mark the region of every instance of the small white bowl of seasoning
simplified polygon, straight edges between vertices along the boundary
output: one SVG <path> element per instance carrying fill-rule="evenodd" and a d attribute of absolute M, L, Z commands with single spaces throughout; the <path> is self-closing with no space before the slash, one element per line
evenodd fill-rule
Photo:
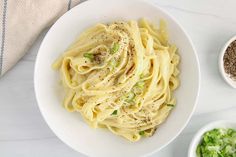
<path fill-rule="evenodd" d="M 221 50 L 221 52 L 219 56 L 219 69 L 221 74 L 224 79 L 231 87 L 236 88 L 236 36 L 233 36 L 224 46 Z"/>

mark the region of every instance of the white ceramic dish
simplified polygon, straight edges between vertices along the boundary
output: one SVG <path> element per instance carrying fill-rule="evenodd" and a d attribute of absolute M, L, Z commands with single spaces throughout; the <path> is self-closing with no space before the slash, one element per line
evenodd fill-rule
<path fill-rule="evenodd" d="M 199 91 L 200 75 L 198 59 L 192 43 L 183 28 L 167 13 L 161 9 L 152 5 L 147 2 L 138 0 L 89 0 L 77 6 L 62 16 L 50 29 L 44 39 L 39 50 L 36 62 L 34 80 L 36 96 L 40 110 L 44 118 L 48 125 L 61 140 L 74 149 L 89 156 L 103 157 L 110 156 L 116 157 L 121 156 L 134 157 L 148 155 L 161 149 L 173 140 L 185 127 L 194 111 Z M 177 106 L 170 115 L 165 123 L 159 127 L 155 135 L 150 138 L 146 138 L 136 143 L 129 142 L 121 137 L 116 136 L 109 132 L 102 129 L 91 129 L 82 119 L 79 113 L 68 113 L 62 106 L 63 90 L 59 84 L 59 74 L 51 69 L 51 65 L 56 58 L 66 49 L 83 30 L 90 26 L 100 22 L 110 22 L 116 20 L 123 20 L 138 19 L 144 16 L 153 23 L 158 24 L 160 19 L 165 19 L 167 23 L 171 42 L 177 44 L 181 58 L 180 68 L 181 72 L 180 76 L 181 84 L 176 93 L 177 101 Z"/>
<path fill-rule="evenodd" d="M 191 143 L 189 147 L 188 156 L 189 157 L 197 157 L 196 152 L 197 147 L 200 142 L 202 138 L 204 133 L 211 130 L 215 128 L 229 128 L 236 129 L 236 121 L 232 121 L 222 120 L 220 121 L 218 121 L 212 122 L 206 125 L 198 131 L 194 137 L 193 138 Z"/>
<path fill-rule="evenodd" d="M 236 81 L 232 80 L 226 72 L 225 73 L 224 67 L 223 58 L 227 48 L 235 39 L 236 41 L 236 36 L 234 36 L 229 40 L 228 40 L 221 50 L 219 57 L 218 63 L 219 65 L 219 69 L 221 74 L 223 78 L 231 87 L 236 88 Z"/>

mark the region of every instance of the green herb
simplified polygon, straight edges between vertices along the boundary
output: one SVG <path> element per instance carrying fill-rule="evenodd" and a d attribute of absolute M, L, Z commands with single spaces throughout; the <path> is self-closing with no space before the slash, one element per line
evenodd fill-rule
<path fill-rule="evenodd" d="M 144 136 L 145 134 L 145 132 L 144 131 L 141 131 L 140 130 L 139 135 Z"/>
<path fill-rule="evenodd" d="M 144 81 L 140 81 L 138 82 L 137 82 L 135 86 L 140 87 L 138 88 L 143 88 L 145 84 L 145 82 Z"/>
<path fill-rule="evenodd" d="M 145 83 L 144 81 L 140 81 L 136 83 L 132 90 L 136 95 L 138 95 L 142 94 Z"/>
<path fill-rule="evenodd" d="M 133 100 L 135 96 L 136 95 L 132 92 L 130 92 L 125 96 L 126 100 L 125 101 L 129 103 L 133 102 Z"/>
<path fill-rule="evenodd" d="M 112 48 L 111 49 L 111 54 L 113 54 L 117 52 L 119 50 L 120 46 L 118 43 L 114 43 Z"/>
<path fill-rule="evenodd" d="M 235 157 L 236 155 L 236 131 L 233 129 L 224 129 L 220 128 L 222 129 L 214 129 L 204 133 L 202 140 L 197 147 L 196 151 L 197 157 Z"/>
<path fill-rule="evenodd" d="M 83 57 L 90 59 L 92 61 L 94 59 L 94 55 L 91 53 L 85 53 L 84 52 Z"/>
<path fill-rule="evenodd" d="M 132 90 L 135 94 L 136 95 L 141 95 L 143 91 L 143 89 L 137 86 L 135 86 Z"/>
<path fill-rule="evenodd" d="M 114 70 L 117 65 L 117 62 L 113 59 L 111 59 L 109 63 L 110 67 L 111 65 L 111 70 Z"/>
<path fill-rule="evenodd" d="M 201 157 L 201 148 L 198 144 L 196 152 L 197 154 L 197 156 Z"/>
<path fill-rule="evenodd" d="M 147 73 L 143 73 L 141 74 L 140 75 L 140 79 L 143 79 L 149 76 L 151 74 Z"/>
<path fill-rule="evenodd" d="M 176 106 L 172 104 L 167 104 L 167 106 L 172 107 Z"/>
<path fill-rule="evenodd" d="M 144 74 L 143 73 L 141 74 L 140 75 L 141 80 L 143 77 L 144 79 Z"/>
<path fill-rule="evenodd" d="M 113 111 L 112 115 L 117 115 L 117 110 L 116 110 L 114 111 Z"/>

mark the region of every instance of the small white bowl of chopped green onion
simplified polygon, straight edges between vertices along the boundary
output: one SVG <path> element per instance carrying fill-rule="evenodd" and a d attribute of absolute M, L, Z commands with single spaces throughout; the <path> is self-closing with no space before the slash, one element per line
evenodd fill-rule
<path fill-rule="evenodd" d="M 236 157 L 236 121 L 225 121 L 221 120 L 223 121 L 216 121 L 208 124 L 199 130 L 197 133 L 194 137 L 189 147 L 188 156 L 189 157 Z"/>

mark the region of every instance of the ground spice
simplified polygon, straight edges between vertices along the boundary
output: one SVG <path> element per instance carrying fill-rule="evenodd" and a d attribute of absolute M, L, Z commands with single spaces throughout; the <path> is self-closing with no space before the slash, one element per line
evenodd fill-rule
<path fill-rule="evenodd" d="M 231 79 L 236 80 L 236 40 L 232 42 L 227 48 L 223 58 L 224 65 L 224 69 L 226 73 L 230 76 Z"/>

